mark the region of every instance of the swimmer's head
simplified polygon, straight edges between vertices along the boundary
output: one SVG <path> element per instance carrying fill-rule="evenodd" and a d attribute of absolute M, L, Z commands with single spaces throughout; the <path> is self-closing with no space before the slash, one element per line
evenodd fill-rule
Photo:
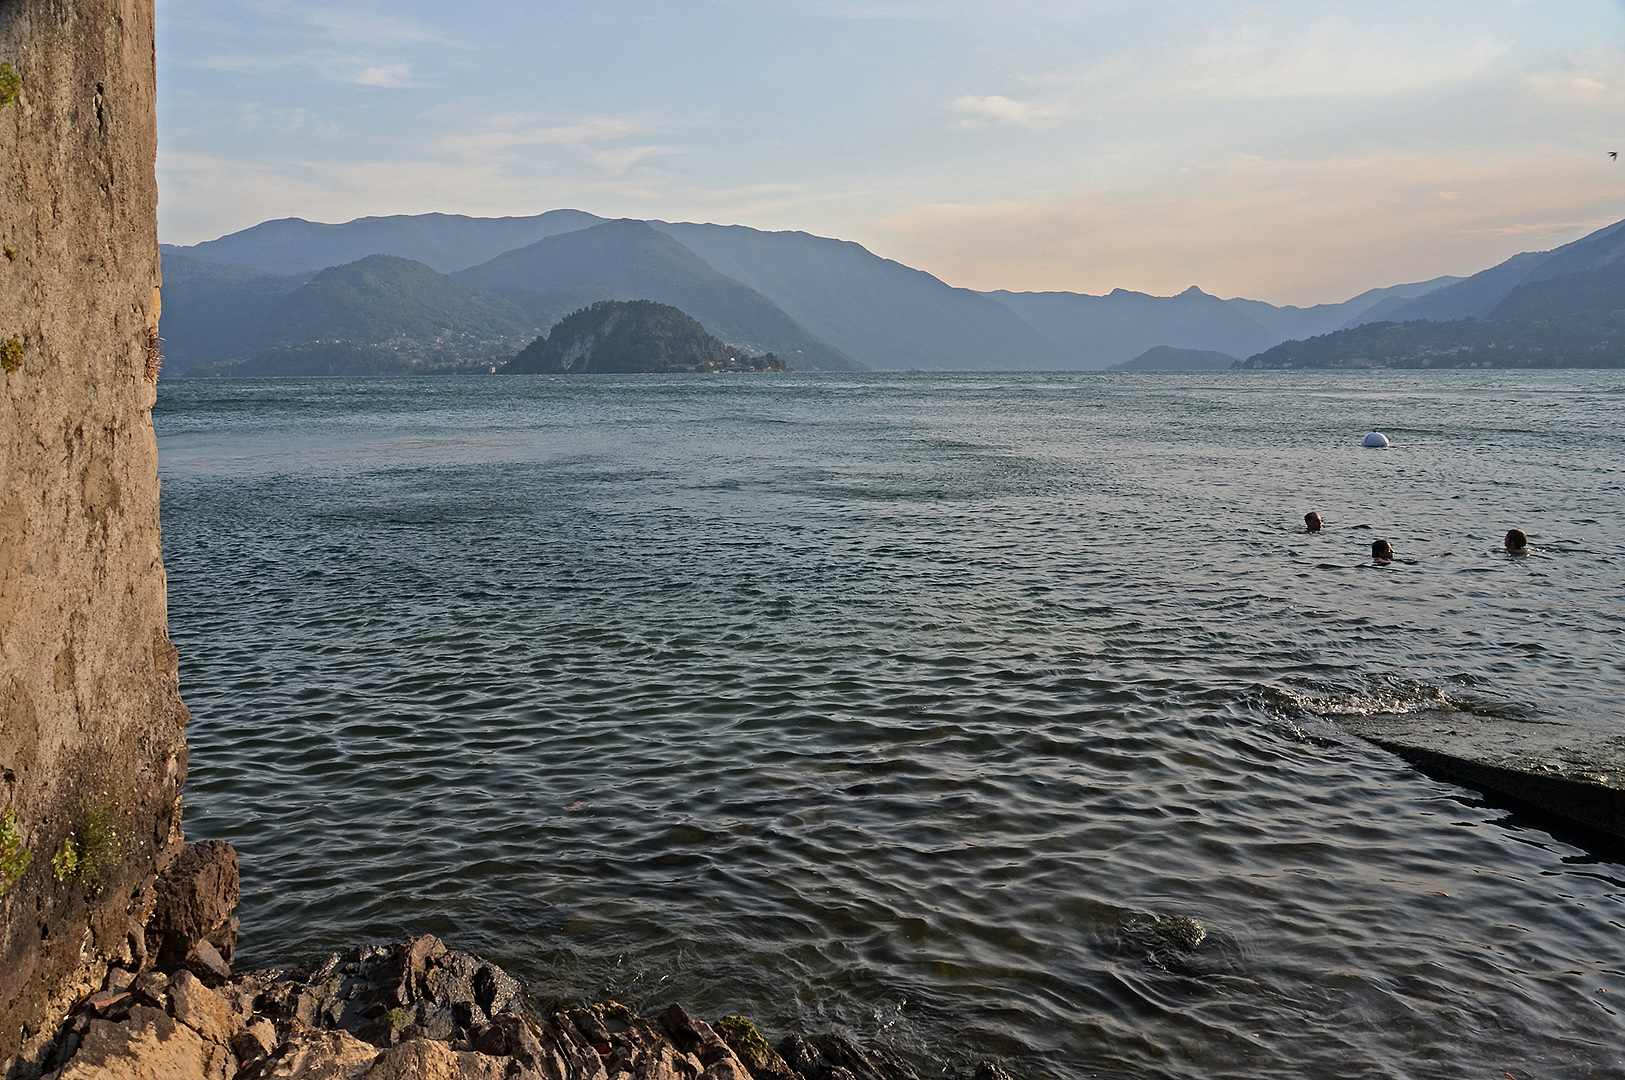
<path fill-rule="evenodd" d="M 1322 530 L 1323 523 L 1319 513 L 1311 512 L 1305 515 L 1304 520 L 1307 532 L 1318 532 Z"/>
<path fill-rule="evenodd" d="M 1506 534 L 1505 541 L 1505 547 L 1508 552 L 1518 554 L 1526 554 L 1528 550 L 1528 536 L 1523 530 L 1513 529 Z"/>
<path fill-rule="evenodd" d="M 1378 540 L 1372 543 L 1371 549 L 1373 561 L 1384 562 L 1391 561 L 1394 557 L 1394 551 L 1390 543 L 1386 540 Z"/>

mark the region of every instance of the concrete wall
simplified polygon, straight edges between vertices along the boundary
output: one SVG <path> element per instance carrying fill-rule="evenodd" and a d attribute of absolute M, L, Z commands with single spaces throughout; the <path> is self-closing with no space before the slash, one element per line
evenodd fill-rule
<path fill-rule="evenodd" d="M 0 373 L 0 929 L 0 1069 L 27 1074 L 26 1058 L 73 998 L 99 980 L 109 961 L 139 959 L 152 873 L 179 841 L 179 794 L 186 768 L 185 711 L 178 694 L 175 652 L 167 638 L 152 406 L 155 398 L 159 268 L 156 226 L 153 0 L 0 0 L 0 57 L 22 77 L 21 94 L 0 111 L 0 364 L 20 366 Z"/>

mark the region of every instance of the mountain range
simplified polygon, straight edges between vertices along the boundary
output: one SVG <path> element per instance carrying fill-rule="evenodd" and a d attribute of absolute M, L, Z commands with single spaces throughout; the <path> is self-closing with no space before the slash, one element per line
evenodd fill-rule
<path fill-rule="evenodd" d="M 1469 278 L 1446 277 L 1367 291 L 1342 303 L 1298 308 L 1242 298 L 1222 299 L 1194 287 L 1167 298 L 1119 289 L 1102 296 L 1062 292 L 980 292 L 959 288 L 852 243 L 799 232 L 766 232 L 741 226 L 606 219 L 569 209 L 533 216 L 485 219 L 439 214 L 369 218 L 329 226 L 293 218 L 272 221 L 191 247 L 164 246 L 164 339 L 172 370 L 216 373 L 271 364 L 266 351 L 328 342 L 388 349 L 419 370 L 484 370 L 545 332 L 566 314 L 600 301 L 644 299 L 679 307 L 719 339 L 752 352 L 772 352 L 802 370 L 903 369 L 1090 369 L 1127 364 L 1152 349 L 1170 347 L 1158 365 L 1187 352 L 1256 357 L 1288 341 L 1333 337 L 1373 323 L 1484 319 L 1516 298 L 1524 311 L 1557 314 L 1585 273 L 1611 268 L 1625 256 L 1625 221 L 1552 251 L 1521 254 Z M 1585 286 L 1616 296 L 1606 272 Z"/>
<path fill-rule="evenodd" d="M 1511 268 L 1506 263 L 1483 274 L 1472 289 L 1459 291 L 1449 307 L 1443 295 L 1422 297 L 1430 312 L 1452 315 L 1463 309 L 1481 313 L 1450 319 L 1417 318 L 1373 322 L 1321 336 L 1279 344 L 1248 359 L 1242 366 L 1255 368 L 1442 367 L 1625 367 L 1625 259 L 1625 245 L 1582 241 L 1538 258 L 1521 257 Z M 1499 299 L 1485 311 L 1483 305 L 1497 295 Z M 1612 241 L 1611 234 L 1595 240 Z"/>

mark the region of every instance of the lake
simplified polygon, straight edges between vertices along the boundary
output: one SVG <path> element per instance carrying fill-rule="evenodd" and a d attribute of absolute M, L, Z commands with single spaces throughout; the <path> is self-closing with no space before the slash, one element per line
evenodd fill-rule
<path fill-rule="evenodd" d="M 558 995 L 751 1016 L 769 1037 L 834 1028 L 905 1055 L 927 1075 L 991 1057 L 1023 1077 L 1602 1077 L 1625 1071 L 1625 865 L 1340 732 L 1340 715 L 1422 709 L 1592 725 L 1625 723 L 1625 372 L 915 374 L 164 381 L 156 407 L 171 625 L 191 719 L 187 835 L 231 841 L 244 859 L 240 965 L 283 963 L 426 931 L 505 965 L 540 999 Z M 1498 550 L 1508 527 L 1529 531 L 1535 554 L 1516 560 Z M 1398 550 L 1393 565 L 1371 564 L 1376 538 Z M 1387 451 L 1360 448 L 1373 427 L 1394 441 Z"/>

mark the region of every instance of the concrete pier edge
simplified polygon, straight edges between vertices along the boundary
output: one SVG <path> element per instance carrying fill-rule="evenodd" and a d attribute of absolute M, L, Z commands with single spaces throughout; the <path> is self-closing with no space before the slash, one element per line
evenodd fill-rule
<path fill-rule="evenodd" d="M 1487 793 L 1519 809 L 1528 808 L 1578 830 L 1575 839 L 1604 839 L 1586 845 L 1611 847 L 1625 841 L 1625 732 L 1588 724 L 1485 716 L 1447 709 L 1332 718 L 1338 727 L 1404 759 L 1424 774 Z"/>

